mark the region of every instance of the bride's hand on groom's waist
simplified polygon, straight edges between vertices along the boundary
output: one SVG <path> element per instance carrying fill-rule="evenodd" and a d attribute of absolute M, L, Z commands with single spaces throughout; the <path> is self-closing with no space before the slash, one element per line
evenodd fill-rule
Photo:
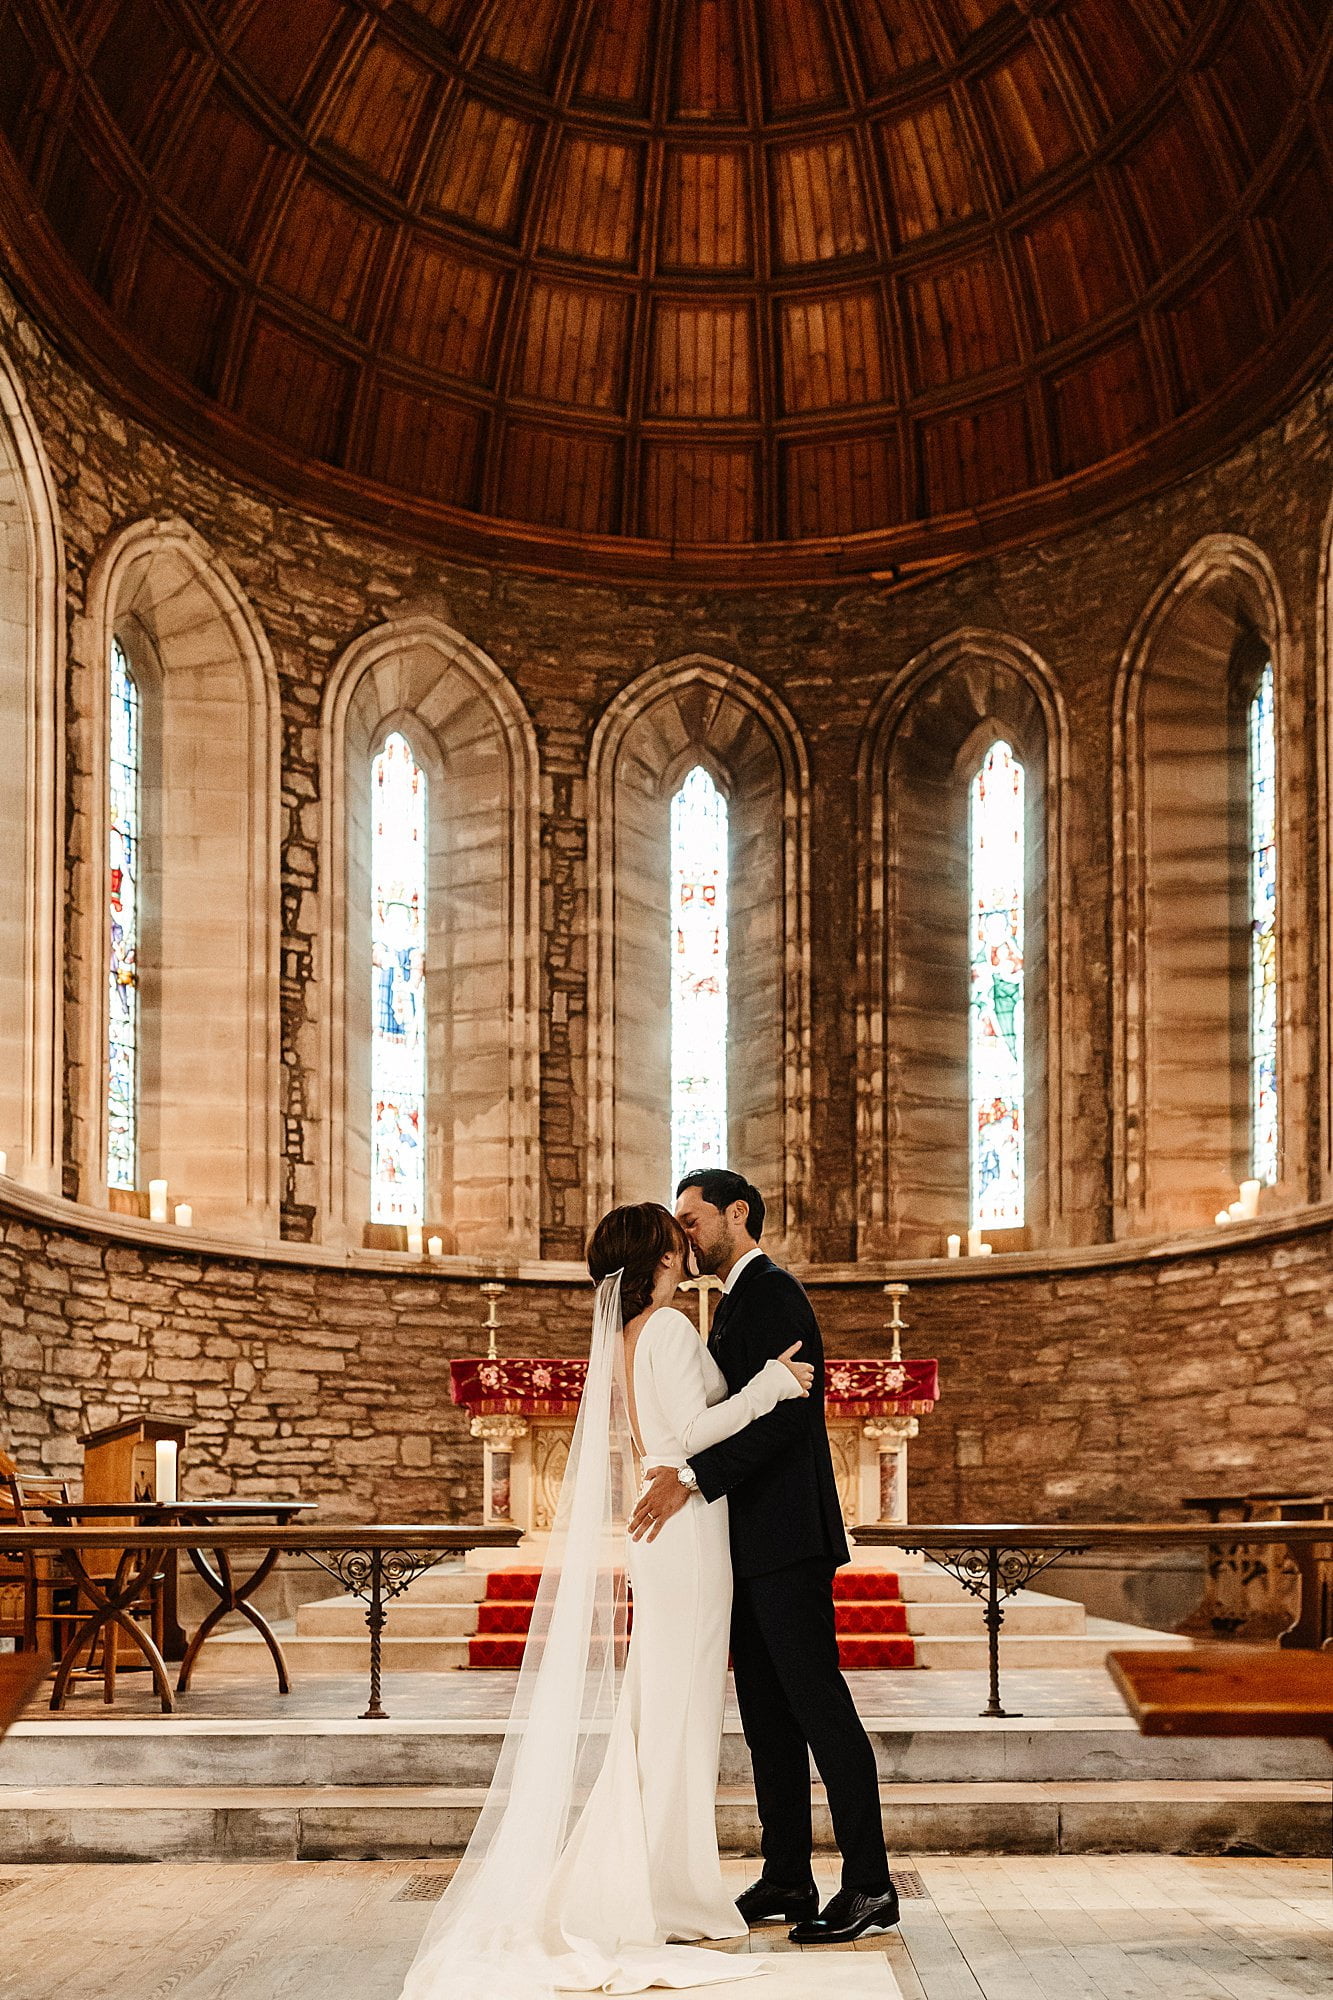
<path fill-rule="evenodd" d="M 648 1468 L 646 1476 L 648 1482 L 629 1521 L 628 1532 L 631 1538 L 652 1541 L 668 1519 L 683 1507 L 691 1496 L 692 1489 L 682 1483 L 673 1467 Z"/>

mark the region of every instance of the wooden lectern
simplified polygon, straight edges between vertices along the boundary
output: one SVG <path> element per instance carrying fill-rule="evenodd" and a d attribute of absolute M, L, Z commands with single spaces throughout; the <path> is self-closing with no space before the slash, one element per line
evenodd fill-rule
<path fill-rule="evenodd" d="M 179 1420 L 144 1415 L 88 1433 L 78 1440 L 84 1448 L 83 1502 L 90 1506 L 102 1506 L 117 1502 L 174 1504 L 178 1497 L 181 1457 L 190 1427 Z M 177 1564 L 174 1550 L 163 1557 L 161 1594 L 157 1609 L 157 1640 L 169 1660 L 183 1657 L 186 1637 L 179 1623 L 177 1604 Z M 142 1667 L 143 1659 L 122 1634 L 118 1641 L 118 1663 L 130 1668 Z M 114 1516 L 99 1517 L 98 1526 L 118 1526 Z M 104 1567 L 111 1552 L 103 1550 L 97 1553 Z M 169 1476 L 159 1482 L 159 1467 Z"/>

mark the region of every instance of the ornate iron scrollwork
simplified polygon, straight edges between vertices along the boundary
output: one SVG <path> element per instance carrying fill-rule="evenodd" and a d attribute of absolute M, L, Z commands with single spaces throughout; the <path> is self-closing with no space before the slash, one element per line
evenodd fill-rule
<path fill-rule="evenodd" d="M 954 1577 L 967 1591 L 983 1601 L 988 1643 L 989 1693 L 983 1716 L 1001 1718 L 1017 1713 L 1003 1709 L 1000 1698 L 999 1635 L 1004 1616 L 1002 1601 L 1027 1586 L 1039 1574 L 1066 1555 L 1083 1553 L 1085 1548 L 1075 1545 L 1036 1549 L 989 1544 L 964 1545 L 954 1549 L 929 1549 L 905 1540 L 899 1544 L 906 1553 L 919 1553 Z"/>
<path fill-rule="evenodd" d="M 321 1552 L 307 1549 L 307 1556 L 353 1595 L 367 1602 L 366 1621 L 370 1637 L 369 1704 L 361 1719 L 388 1719 L 381 1701 L 382 1667 L 382 1636 L 386 1618 L 386 1604 L 442 1559 L 439 1551 L 388 1548 L 358 1548 Z"/>

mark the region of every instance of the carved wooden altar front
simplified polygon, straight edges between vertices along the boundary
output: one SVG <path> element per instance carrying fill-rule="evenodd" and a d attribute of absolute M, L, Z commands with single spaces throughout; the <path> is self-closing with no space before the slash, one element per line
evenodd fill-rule
<path fill-rule="evenodd" d="M 485 1521 L 516 1524 L 535 1534 L 550 1532 L 587 1367 L 583 1359 L 502 1357 L 456 1360 L 450 1365 L 453 1401 L 470 1412 L 472 1434 L 484 1444 Z M 908 1519 L 907 1447 L 938 1399 L 937 1361 L 855 1358 L 826 1364 L 826 1411 L 835 1475 L 846 1522 L 902 1523 Z"/>

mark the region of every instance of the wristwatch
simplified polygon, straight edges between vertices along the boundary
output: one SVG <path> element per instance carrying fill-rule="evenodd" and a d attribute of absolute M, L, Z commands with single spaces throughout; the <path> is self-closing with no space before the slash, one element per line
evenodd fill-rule
<path fill-rule="evenodd" d="M 698 1480 L 692 1468 L 687 1464 L 677 1469 L 677 1475 L 680 1482 L 689 1492 L 698 1492 Z"/>

